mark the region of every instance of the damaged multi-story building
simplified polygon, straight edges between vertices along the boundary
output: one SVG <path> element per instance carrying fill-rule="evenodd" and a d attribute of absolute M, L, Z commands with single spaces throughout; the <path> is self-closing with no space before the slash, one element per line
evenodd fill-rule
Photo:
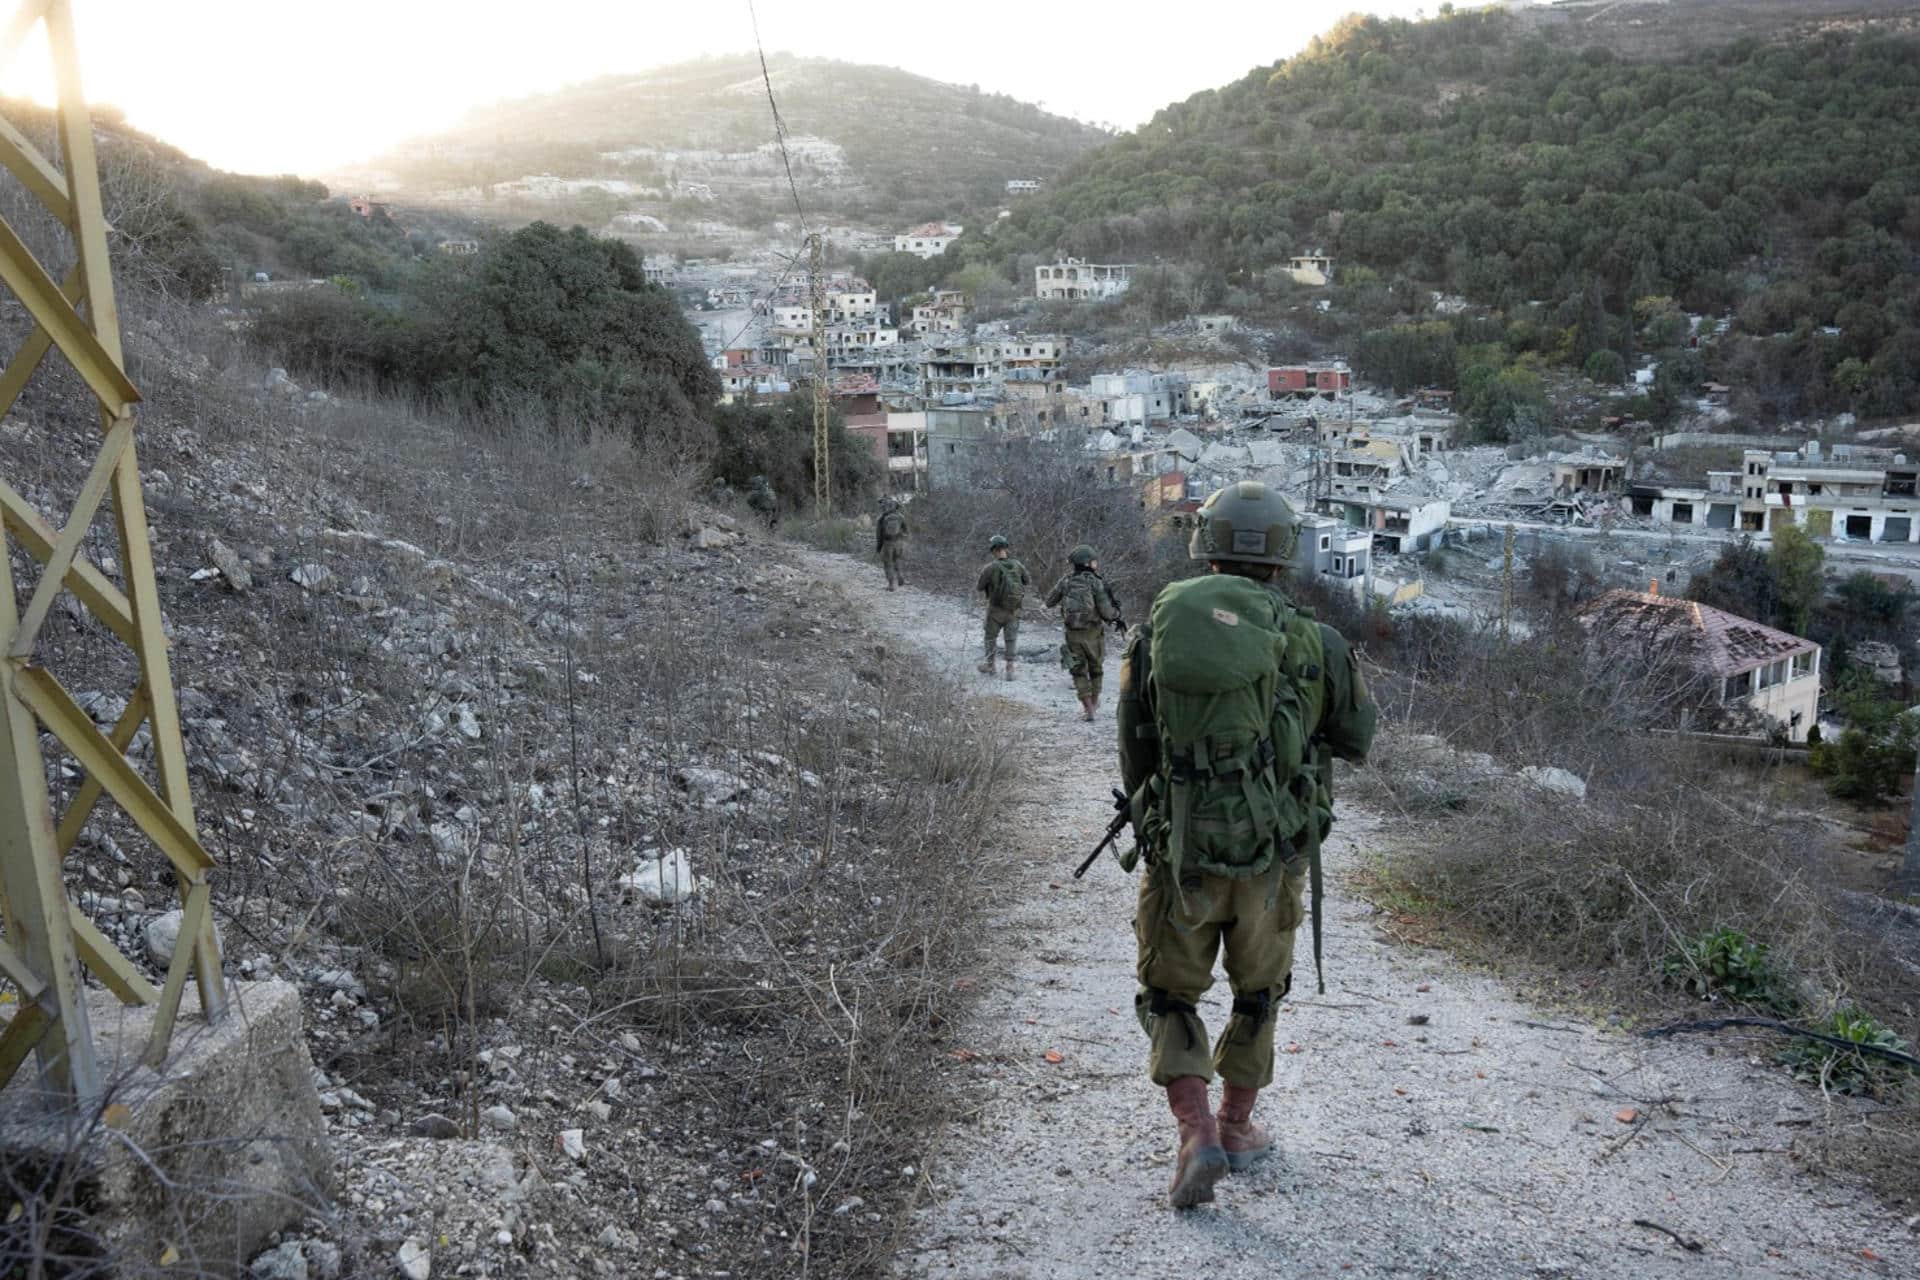
<path fill-rule="evenodd" d="M 1138 264 L 1101 264 L 1089 263 L 1077 258 L 1069 257 L 1051 264 L 1036 266 L 1036 298 L 1044 300 L 1095 300 L 1116 297 L 1126 292 Z"/>
<path fill-rule="evenodd" d="M 1903 454 L 1863 450 L 1847 445 L 1834 445 L 1830 456 L 1816 440 L 1793 452 L 1744 449 L 1739 471 L 1708 470 L 1704 486 L 1636 482 L 1627 488 L 1633 512 L 1659 521 L 1732 531 L 1770 532 L 1787 524 L 1797 525 L 1814 538 L 1842 541 L 1920 543 L 1920 469 Z"/>

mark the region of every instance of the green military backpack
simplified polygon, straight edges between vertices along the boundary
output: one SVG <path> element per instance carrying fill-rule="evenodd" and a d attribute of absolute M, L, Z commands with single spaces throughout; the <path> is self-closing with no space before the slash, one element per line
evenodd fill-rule
<path fill-rule="evenodd" d="M 1021 569 L 1017 561 L 1009 559 L 995 561 L 993 576 L 990 581 L 988 595 L 989 603 L 996 611 L 1018 611 L 1024 602 L 1024 586 Z"/>
<path fill-rule="evenodd" d="M 881 518 L 879 522 L 878 531 L 883 541 L 891 541 L 897 539 L 903 535 L 905 528 L 905 519 L 896 511 L 888 511 Z"/>
<path fill-rule="evenodd" d="M 1324 651 L 1317 622 L 1296 612 L 1259 584 L 1237 576 L 1216 574 L 1179 582 L 1163 590 L 1152 606 L 1148 670 L 1160 757 L 1151 805 L 1175 883 L 1189 870 L 1240 879 L 1259 876 L 1278 858 L 1289 863 L 1309 850 L 1308 823 L 1320 821 L 1325 804 L 1308 743 L 1323 710 Z"/>
<path fill-rule="evenodd" d="M 1102 623 L 1095 597 L 1095 578 L 1091 573 L 1077 572 L 1070 574 L 1061 602 L 1063 624 L 1069 629 L 1082 629 L 1098 627 Z"/>

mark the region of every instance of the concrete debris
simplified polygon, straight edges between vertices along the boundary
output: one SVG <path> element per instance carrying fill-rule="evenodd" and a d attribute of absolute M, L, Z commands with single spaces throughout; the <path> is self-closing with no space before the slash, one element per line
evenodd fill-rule
<path fill-rule="evenodd" d="M 317 591 L 331 581 L 333 576 L 329 568 L 317 563 L 305 563 L 294 568 L 289 574 L 289 579 L 297 585 L 308 591 Z"/>
<path fill-rule="evenodd" d="M 626 894 L 635 895 L 652 904 L 669 905 L 690 900 L 710 888 L 710 880 L 695 875 L 684 850 L 672 849 L 665 854 L 643 862 L 637 870 L 619 879 L 618 885 Z"/>
<path fill-rule="evenodd" d="M 689 766 L 676 771 L 674 775 L 675 784 L 699 798 L 704 805 L 719 805 L 748 791 L 748 783 L 736 776 L 716 768 Z"/>
<path fill-rule="evenodd" d="M 713 550 L 722 549 L 735 545 L 741 540 L 739 535 L 708 526 L 700 529 L 693 534 L 690 540 L 690 546 L 696 550 Z"/>
<path fill-rule="evenodd" d="M 508 1106 L 496 1104 L 483 1110 L 480 1115 L 481 1124 L 491 1130 L 504 1133 L 513 1131 L 517 1126 L 517 1116 Z"/>
<path fill-rule="evenodd" d="M 449 1140 L 461 1137 L 461 1128 L 455 1121 L 437 1113 L 429 1113 L 416 1119 L 410 1127 L 410 1131 L 417 1136 L 440 1140 Z"/>
<path fill-rule="evenodd" d="M 427 1247 L 417 1237 L 407 1237 L 396 1253 L 396 1262 L 405 1280 L 429 1280 L 432 1269 L 431 1255 Z"/>
<path fill-rule="evenodd" d="M 252 587 L 252 576 L 240 557 L 223 542 L 216 538 L 209 543 L 208 555 L 214 567 L 230 589 L 236 592 L 245 592 Z"/>
<path fill-rule="evenodd" d="M 1541 789 L 1567 795 L 1573 798 L 1583 800 L 1586 795 L 1586 784 L 1581 778 L 1562 768 L 1555 766 L 1526 766 L 1520 770 L 1520 776 Z"/>
<path fill-rule="evenodd" d="M 249 1266 L 249 1274 L 256 1280 L 310 1280 L 310 1271 L 305 1253 L 298 1242 L 285 1242 L 255 1258 Z"/>
<path fill-rule="evenodd" d="M 575 1162 L 583 1162 L 585 1158 L 584 1130 L 579 1129 L 566 1129 L 559 1134 L 559 1143 L 562 1153 Z"/>

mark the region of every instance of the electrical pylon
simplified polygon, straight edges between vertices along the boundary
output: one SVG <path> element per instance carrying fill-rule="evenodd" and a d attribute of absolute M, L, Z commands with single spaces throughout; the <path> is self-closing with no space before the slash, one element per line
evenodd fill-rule
<path fill-rule="evenodd" d="M 813 457 L 815 517 L 824 520 L 831 515 L 831 476 L 829 452 L 830 401 L 828 363 L 825 334 L 825 284 L 821 235 L 817 231 L 809 236 L 810 300 L 812 315 L 812 335 L 815 358 L 813 377 L 813 418 L 814 434 Z"/>
<path fill-rule="evenodd" d="M 44 24 L 56 85 L 57 168 L 19 129 L 0 119 L 0 163 L 69 232 L 75 264 L 58 284 L 11 226 L 0 219 L 0 279 L 36 324 L 0 375 L 0 417 L 10 411 L 44 357 L 56 348 L 73 367 L 96 400 L 103 431 L 93 463 L 63 523 L 56 527 L 0 476 L 0 517 L 7 543 L 41 566 L 34 582 L 15 584 L 11 555 L 0 555 L 0 936 L 0 975 L 13 989 L 12 1015 L 0 1031 L 0 1086 L 12 1079 L 30 1051 L 38 1054 L 40 1088 L 71 1105 L 97 1100 L 103 1085 L 87 1015 L 82 966 L 125 1003 L 157 1005 L 145 1059 L 156 1067 L 165 1057 L 188 976 L 195 978 L 202 1011 L 212 1020 L 225 1012 L 226 996 L 211 916 L 207 875 L 213 864 L 198 838 L 136 455 L 133 405 L 141 398 L 125 372 L 92 127 L 81 84 L 71 0 L 22 0 L 0 37 L 2 71 L 38 22 Z M 157 990 L 67 896 L 61 867 L 101 797 L 109 797 L 173 864 L 182 898 L 184 922 L 162 987 Z M 102 732 L 37 656 L 39 638 L 59 595 L 70 591 L 97 623 L 131 650 L 140 676 L 110 732 Z M 85 539 L 103 505 L 110 505 L 118 539 L 119 583 L 84 555 Z M 44 741 L 85 770 L 85 779 L 62 814 L 53 811 Z M 142 726 L 151 740 L 152 781 L 126 754 Z M 88 687 L 101 687 L 108 672 L 88 672 Z M 23 611 L 15 587 L 32 587 Z"/>

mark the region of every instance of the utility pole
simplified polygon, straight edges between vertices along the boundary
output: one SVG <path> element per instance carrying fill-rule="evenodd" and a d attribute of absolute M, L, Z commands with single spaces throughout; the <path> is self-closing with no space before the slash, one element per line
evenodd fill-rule
<path fill-rule="evenodd" d="M 1503 648 L 1510 645 L 1510 628 L 1513 599 L 1513 558 L 1515 531 L 1513 523 L 1508 523 L 1505 528 L 1502 585 L 1501 620 L 1501 635 Z"/>
<path fill-rule="evenodd" d="M 809 236 L 810 298 L 812 317 L 812 338 L 815 356 L 813 392 L 814 445 L 813 450 L 815 516 L 824 521 L 831 513 L 829 433 L 830 402 L 828 384 L 828 364 L 825 333 L 825 288 L 821 234 L 816 232 Z"/>

